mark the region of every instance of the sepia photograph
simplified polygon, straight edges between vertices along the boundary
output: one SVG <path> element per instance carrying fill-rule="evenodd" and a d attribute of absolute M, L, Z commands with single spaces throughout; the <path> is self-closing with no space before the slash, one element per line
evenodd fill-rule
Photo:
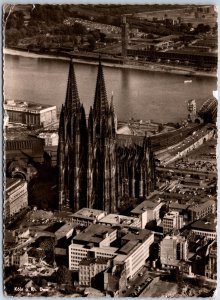
<path fill-rule="evenodd" d="M 217 7 L 209 4 L 116 4 L 79 4 L 6 4 L 2 5 L 3 71 L 3 214 L 2 276 L 4 297 L 117 297 L 168 298 L 211 297 L 215 295 L 217 283 L 217 119 L 218 103 L 217 80 L 218 44 Z"/>

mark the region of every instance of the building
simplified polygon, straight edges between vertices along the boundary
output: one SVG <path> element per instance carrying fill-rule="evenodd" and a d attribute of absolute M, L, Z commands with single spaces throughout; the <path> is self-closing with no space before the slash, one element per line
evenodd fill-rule
<path fill-rule="evenodd" d="M 187 240 L 183 237 L 179 235 L 175 236 L 176 235 L 168 235 L 161 241 L 160 246 L 160 261 L 163 268 L 166 267 L 170 268 L 174 267 L 174 268 L 178 266 L 180 260 L 186 261 L 188 258 L 188 244 Z"/>
<path fill-rule="evenodd" d="M 188 209 L 190 216 L 190 220 L 193 221 L 198 220 L 205 217 L 210 214 L 214 214 L 216 210 L 216 203 L 213 199 L 209 199 L 205 201 L 205 202 L 193 205 L 191 205 Z"/>
<path fill-rule="evenodd" d="M 215 136 L 215 131 L 214 127 L 210 124 L 206 124 L 206 125 L 197 130 L 196 130 L 189 136 L 185 138 L 181 138 L 183 139 L 178 143 L 172 147 L 169 148 L 164 151 L 158 151 L 155 155 L 155 159 L 157 160 L 157 164 L 166 167 L 167 165 L 172 163 L 179 159 L 181 159 L 187 155 L 190 152 L 198 148 L 206 142 L 211 139 Z"/>
<path fill-rule="evenodd" d="M 160 213 L 161 209 L 164 204 L 160 199 L 158 195 L 158 201 L 153 201 L 150 199 L 144 201 L 133 209 L 131 212 L 131 215 L 140 218 L 141 222 L 141 228 L 144 229 L 147 223 L 151 222 L 151 221 L 155 220 L 157 224 L 160 222 Z"/>
<path fill-rule="evenodd" d="M 121 265 L 125 264 L 126 277 L 128 280 L 133 278 L 139 271 L 143 266 L 150 255 L 150 248 L 154 241 L 154 233 L 149 230 L 145 229 L 138 229 L 140 230 L 133 231 L 129 230 L 127 234 L 121 238 L 122 247 L 118 250 L 118 254 L 113 260 L 113 265 Z"/>
<path fill-rule="evenodd" d="M 124 57 L 124 59 L 127 55 L 127 51 L 129 36 L 129 24 L 128 24 L 126 19 L 126 15 L 122 15 L 122 26 L 121 24 L 122 29 L 121 33 L 122 43 L 122 57 Z"/>
<path fill-rule="evenodd" d="M 40 138 L 44 140 L 45 147 L 46 146 L 58 146 L 58 133 L 54 132 L 53 133 L 47 132 L 42 132 L 37 136 Z"/>
<path fill-rule="evenodd" d="M 196 104 L 196 100 L 194 99 L 192 99 L 188 101 L 188 121 L 195 122 L 195 119 L 197 115 Z"/>
<path fill-rule="evenodd" d="M 92 224 L 82 232 L 81 232 L 74 237 L 70 246 L 69 247 L 69 270 L 78 270 L 80 261 L 84 258 L 90 257 L 97 258 L 101 257 L 102 258 L 113 258 L 116 254 L 117 248 L 110 247 L 110 244 L 117 239 L 117 230 L 111 227 L 99 224 Z"/>
<path fill-rule="evenodd" d="M 156 50 L 134 49 L 127 49 L 127 56 L 138 57 L 138 58 L 143 59 L 147 61 L 158 61 L 158 60 L 162 62 L 174 62 L 178 61 L 182 63 L 186 63 L 188 60 L 188 64 L 195 66 L 199 66 L 203 68 L 216 68 L 218 59 L 217 54 L 208 52 L 206 53 L 199 53 L 198 51 L 195 53 L 189 52 L 185 52 L 184 49 L 163 51 L 164 50 L 154 51 Z M 202 60 L 202 64 L 201 66 L 201 62 Z"/>
<path fill-rule="evenodd" d="M 22 267 L 26 264 L 28 263 L 28 256 L 27 251 L 23 250 L 24 249 L 20 249 L 11 252 L 7 254 L 6 255 L 5 261 L 7 262 L 7 266 L 14 266 L 18 268 Z"/>
<path fill-rule="evenodd" d="M 77 235 L 73 238 L 72 243 L 69 247 L 69 270 L 79 270 L 79 265 L 83 258 L 103 258 L 108 259 L 112 262 L 112 266 L 118 266 L 125 265 L 126 278 L 132 278 L 138 272 L 150 255 L 150 248 L 154 241 L 154 233 L 145 229 L 124 228 L 119 230 L 112 227 L 100 224 L 93 224 Z M 111 245 L 113 242 L 117 242 L 117 247 Z"/>
<path fill-rule="evenodd" d="M 76 224 L 71 222 L 64 224 L 63 226 L 58 229 L 55 233 L 56 239 L 58 240 L 64 237 L 67 239 L 71 237 L 74 232 L 74 230 L 76 226 Z"/>
<path fill-rule="evenodd" d="M 202 236 L 212 240 L 216 239 L 217 235 L 217 220 L 215 216 L 211 214 L 210 215 L 202 219 L 198 220 L 192 224 L 191 225 L 191 231 L 194 236 Z"/>
<path fill-rule="evenodd" d="M 92 224 L 94 224 L 98 222 L 100 220 L 105 217 L 107 213 L 104 211 L 95 209 L 87 208 L 83 208 L 73 214 L 72 215 L 72 221 L 80 225 L 83 225 L 87 227 Z"/>
<path fill-rule="evenodd" d="M 137 228 L 141 228 L 141 223 L 140 218 L 134 217 L 126 216 L 115 214 L 108 214 L 99 221 L 100 224 L 102 224 L 114 226 L 130 227 Z"/>
<path fill-rule="evenodd" d="M 56 106 L 52 106 L 43 104 L 40 104 L 29 102 L 18 100 L 6 100 L 6 104 L 5 102 L 4 107 L 9 117 L 9 122 L 12 123 L 19 123 L 24 124 L 28 126 L 41 127 L 46 127 L 56 122 L 57 122 L 57 115 Z"/>
<path fill-rule="evenodd" d="M 217 278 L 217 243 L 215 239 L 209 246 L 208 252 L 209 251 L 208 263 L 205 268 L 205 276 L 208 278 L 216 280 Z"/>
<path fill-rule="evenodd" d="M 154 163 L 150 140 L 146 137 L 142 138 L 141 146 L 121 143 L 118 146 L 118 140 L 116 136 L 117 123 L 113 105 L 113 98 L 109 106 L 106 93 L 103 69 L 100 61 L 99 63 L 94 102 L 93 106 L 90 110 L 88 120 L 86 120 L 84 108 L 79 99 L 76 82 L 73 61 L 71 61 L 70 65 L 65 104 L 62 108 L 60 116 L 58 153 L 59 185 L 59 207 L 69 206 L 75 212 L 84 207 L 92 208 L 108 212 L 115 212 L 120 204 L 120 199 L 124 197 L 144 197 L 150 194 L 154 190 L 155 182 Z"/>
<path fill-rule="evenodd" d="M 83 259 L 79 264 L 79 285 L 82 286 L 90 286 L 94 285 L 92 284 L 95 279 L 96 275 L 102 272 L 108 268 L 109 266 L 109 260 L 104 258 L 96 258 L 98 259 L 92 258 L 85 258 L 87 259 Z"/>
<path fill-rule="evenodd" d="M 170 232 L 174 230 L 175 229 L 179 229 L 183 227 L 183 216 L 181 215 L 176 211 L 172 211 L 167 213 L 166 213 L 163 218 L 163 233 L 165 234 Z"/>
<path fill-rule="evenodd" d="M 23 180 L 14 178 L 15 179 L 9 178 L 6 179 L 5 198 L 5 204 L 4 208 L 5 208 L 4 212 L 6 219 L 10 219 L 12 217 L 17 213 L 23 209 L 28 206 L 28 197 L 27 186 L 27 182 Z"/>
<path fill-rule="evenodd" d="M 31 160 L 35 161 L 33 162 L 43 163 L 44 159 L 44 140 L 41 139 L 33 135 L 23 132 L 20 131 L 22 130 L 17 131 L 7 130 L 6 135 L 5 147 L 6 161 L 8 163 L 16 159 L 20 159 L 24 161 L 28 162 Z"/>

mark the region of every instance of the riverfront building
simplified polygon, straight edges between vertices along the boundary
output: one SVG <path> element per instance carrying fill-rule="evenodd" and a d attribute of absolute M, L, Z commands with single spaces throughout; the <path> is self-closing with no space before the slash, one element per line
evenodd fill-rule
<path fill-rule="evenodd" d="M 54 123 L 57 121 L 57 115 L 56 106 L 52 106 L 43 104 L 38 104 L 30 102 L 17 100 L 6 100 L 6 103 L 4 104 L 4 108 L 6 111 L 9 118 L 9 122 L 12 123 L 19 123 L 24 124 L 28 126 L 43 127 L 45 127 Z"/>

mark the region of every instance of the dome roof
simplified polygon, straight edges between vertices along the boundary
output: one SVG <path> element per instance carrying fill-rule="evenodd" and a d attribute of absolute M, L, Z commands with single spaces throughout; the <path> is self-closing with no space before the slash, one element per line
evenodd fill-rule
<path fill-rule="evenodd" d="M 198 114 L 205 122 L 210 123 L 216 123 L 217 117 L 217 100 L 214 98 L 210 98 L 205 101 L 199 111 Z"/>

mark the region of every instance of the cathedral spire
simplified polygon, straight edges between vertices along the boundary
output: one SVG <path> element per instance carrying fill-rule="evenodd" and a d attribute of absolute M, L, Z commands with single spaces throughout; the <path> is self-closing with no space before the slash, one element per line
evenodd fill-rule
<path fill-rule="evenodd" d="M 108 104 L 106 91 L 104 77 L 103 70 L 100 58 L 99 59 L 98 72 L 97 77 L 95 94 L 94 105 L 94 113 L 96 117 L 97 115 L 100 117 L 105 114 L 108 109 Z"/>
<path fill-rule="evenodd" d="M 65 132 L 64 131 L 65 129 L 64 128 L 65 124 L 64 126 L 65 121 L 64 118 L 64 108 L 63 104 L 61 110 L 60 114 L 59 127 L 59 139 L 60 141 L 64 141 Z"/>
<path fill-rule="evenodd" d="M 69 67 L 68 81 L 67 85 L 66 98 L 65 102 L 65 106 L 68 112 L 70 111 L 75 112 L 79 107 L 80 103 L 77 86 L 76 81 L 73 59 L 71 59 Z"/>
<path fill-rule="evenodd" d="M 112 90 L 111 98 L 110 107 L 110 112 L 111 110 L 114 114 L 114 110 L 113 97 L 113 92 Z"/>

